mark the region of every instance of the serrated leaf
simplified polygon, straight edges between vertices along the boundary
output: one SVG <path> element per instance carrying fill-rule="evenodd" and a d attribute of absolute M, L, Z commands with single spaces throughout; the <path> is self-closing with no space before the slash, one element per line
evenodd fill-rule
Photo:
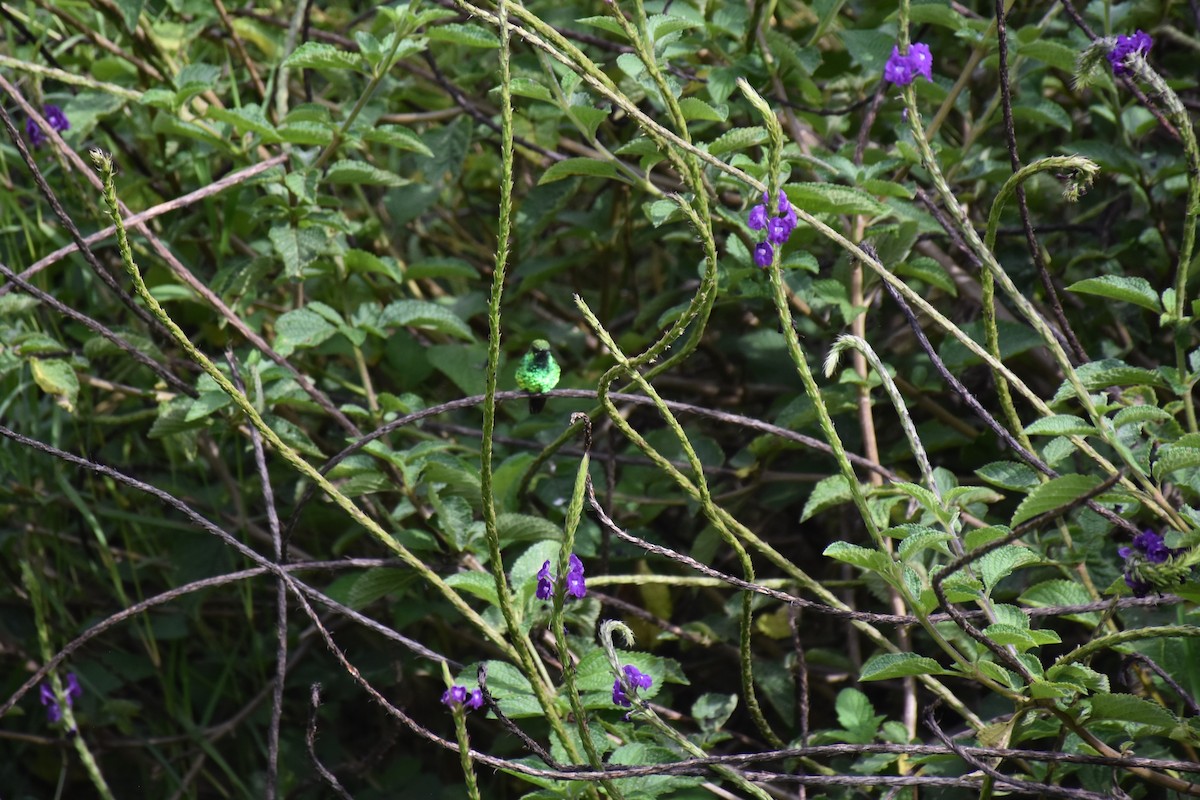
<path fill-rule="evenodd" d="M 500 47 L 499 37 L 478 25 L 455 23 L 446 23 L 442 25 L 427 28 L 425 35 L 430 41 L 439 41 L 462 45 L 470 47 L 491 49 Z"/>
<path fill-rule="evenodd" d="M 953 539 L 953 535 L 945 531 L 927 529 L 908 536 L 902 541 L 898 549 L 898 555 L 903 560 L 907 560 L 911 557 L 929 548 L 933 548 L 949 556 L 951 554 L 945 543 Z"/>
<path fill-rule="evenodd" d="M 398 125 L 383 125 L 371 129 L 361 136 L 364 141 L 384 144 L 402 150 L 416 152 L 428 157 L 432 157 L 433 153 L 424 143 L 416 133 L 405 127 Z"/>
<path fill-rule="evenodd" d="M 337 332 L 337 328 L 315 312 L 305 309 L 296 309 L 279 317 L 276 322 L 275 350 L 284 357 L 291 355 L 297 348 L 311 348 L 321 344 Z"/>
<path fill-rule="evenodd" d="M 346 69 L 368 74 L 369 70 L 365 61 L 361 55 L 344 51 L 328 44 L 316 42 L 305 42 L 295 49 L 284 61 L 283 65 L 290 68 L 341 70 Z"/>
<path fill-rule="evenodd" d="M 428 301 L 406 299 L 395 301 L 388 305 L 380 315 L 379 324 L 383 326 L 410 326 L 434 329 L 467 341 L 473 341 L 474 337 L 468 325 L 450 309 Z"/>
<path fill-rule="evenodd" d="M 223 391 L 209 391 L 202 393 L 193 401 L 184 418 L 185 422 L 191 422 L 205 418 L 214 412 L 229 405 L 233 402 L 230 396 Z"/>
<path fill-rule="evenodd" d="M 1078 55 L 1077 51 L 1058 42 L 1040 38 L 1032 42 L 1020 44 L 1017 51 L 1018 55 L 1040 61 L 1069 74 L 1073 74 L 1075 70 L 1075 63 Z"/>
<path fill-rule="evenodd" d="M 323 182 L 331 184 L 378 185 L 397 187 L 407 185 L 410 181 L 394 173 L 387 171 L 365 162 L 354 160 L 340 160 L 329 166 L 324 175 Z"/>
<path fill-rule="evenodd" d="M 674 15 L 654 14 L 647 19 L 647 28 L 651 39 L 656 42 L 672 33 L 698 27 L 700 23 Z"/>
<path fill-rule="evenodd" d="M 607 31 L 623 39 L 625 38 L 624 31 L 619 23 L 609 15 L 600 15 L 576 19 L 575 21 L 581 24 Z"/>
<path fill-rule="evenodd" d="M 271 144 L 279 142 L 281 138 L 275 128 L 267 119 L 261 108 L 256 104 L 249 104 L 240 108 L 219 108 L 211 105 L 206 112 L 206 117 L 231 125 L 240 135 L 248 132 L 257 134 L 264 143 Z"/>
<path fill-rule="evenodd" d="M 498 516 L 496 522 L 498 538 L 502 548 L 514 543 L 547 540 L 559 541 L 562 537 L 562 532 L 559 526 L 541 517 L 516 513 L 505 513 Z"/>
<path fill-rule="evenodd" d="M 956 297 L 958 293 L 957 287 L 952 278 L 943 266 L 931 258 L 918 256 L 901 263 L 895 269 L 896 274 L 905 277 L 915 278 L 940 289 L 950 295 Z"/>
<path fill-rule="evenodd" d="M 1014 545 L 1008 545 L 987 553 L 974 562 L 977 566 L 986 591 L 990 593 L 997 583 L 1021 566 L 1040 561 L 1039 556 L 1027 548 Z"/>
<path fill-rule="evenodd" d="M 981 479 L 993 485 L 1012 490 L 1024 491 L 1030 489 L 1038 484 L 1037 472 L 1031 467 L 1023 463 L 1008 461 L 997 461 L 986 465 L 975 472 Z"/>
<path fill-rule="evenodd" d="M 715 156 L 734 151 L 742 150 L 765 143 L 768 137 L 765 127 L 746 127 L 744 128 L 736 128 L 724 134 L 708 144 L 707 148 L 709 153 Z"/>
<path fill-rule="evenodd" d="M 1046 680 L 1071 683 L 1089 692 L 1110 692 L 1109 677 L 1085 665 L 1077 663 L 1069 663 L 1052 666 L 1046 670 Z"/>
<path fill-rule="evenodd" d="M 1157 703 L 1129 694 L 1098 694 L 1091 699 L 1091 720 L 1115 720 L 1136 723 L 1162 729 L 1169 729 L 1178 725 L 1178 719 L 1169 711 Z"/>
<path fill-rule="evenodd" d="M 1147 386 L 1159 388 L 1168 388 L 1164 379 L 1157 373 L 1148 369 L 1129 366 L 1119 359 L 1104 359 L 1081 365 L 1075 370 L 1086 391 L 1096 391 L 1116 386 Z M 1055 405 L 1076 395 L 1074 389 L 1069 382 L 1064 381 L 1049 404 Z"/>
<path fill-rule="evenodd" d="M 1068 474 L 1051 480 L 1034 488 L 1017 509 L 1010 524 L 1014 527 L 1027 520 L 1066 505 L 1092 490 L 1101 483 L 1101 479 L 1093 475 Z"/>
<path fill-rule="evenodd" d="M 1161 480 L 1163 476 L 1180 470 L 1200 466 L 1200 448 L 1177 445 L 1168 445 L 1160 449 L 1152 465 L 1152 474 L 1156 481 Z"/>
<path fill-rule="evenodd" d="M 499 601 L 494 578 L 488 573 L 473 571 L 467 571 L 453 574 L 446 578 L 446 583 L 455 588 L 484 600 L 493 606 L 498 607 Z"/>
<path fill-rule="evenodd" d="M 538 81 L 527 77 L 517 76 L 511 80 L 510 87 L 512 95 L 554 104 L 554 98 L 550 90 Z"/>
<path fill-rule="evenodd" d="M 933 659 L 913 653 L 884 653 L 875 655 L 863 665 L 859 680 L 863 682 L 921 675 L 939 675 L 950 674 Z"/>
<path fill-rule="evenodd" d="M 723 122 L 728 118 L 728 108 L 724 106 L 717 108 L 696 97 L 689 97 L 679 100 L 679 106 L 686 120 L 716 121 Z"/>
<path fill-rule="evenodd" d="M 834 475 L 822 479 L 814 486 L 804 507 L 800 520 L 803 523 L 824 509 L 850 501 L 852 496 L 849 484 L 845 477 L 841 475 Z"/>
<path fill-rule="evenodd" d="M 1069 291 L 1099 296 L 1131 303 L 1155 312 L 1161 312 L 1162 308 L 1157 294 L 1149 282 L 1145 278 L 1111 275 L 1084 279 L 1067 287 Z"/>
<path fill-rule="evenodd" d="M 298 120 L 283 124 L 277 128 L 276 132 L 281 140 L 292 144 L 325 146 L 332 142 L 333 130 L 329 125 L 314 121 L 306 120 Z"/>
<path fill-rule="evenodd" d="M 543 174 L 538 183 L 542 185 L 570 177 L 577 176 L 609 178 L 615 178 L 618 174 L 615 165 L 610 162 L 589 158 L 580 157 L 576 158 L 569 158 L 552 164 Z"/>
<path fill-rule="evenodd" d="M 871 549 L 845 542 L 838 541 L 830 544 L 823 552 L 825 556 L 866 569 L 888 574 L 893 563 L 887 555 L 877 550 Z"/>
<path fill-rule="evenodd" d="M 1079 417 L 1072 415 L 1053 415 L 1036 420 L 1025 428 L 1025 434 L 1032 435 L 1067 436 L 1072 435 L 1089 435 L 1098 433 L 1095 427 Z"/>
<path fill-rule="evenodd" d="M 1031 121 L 1057 127 L 1069 133 L 1073 130 L 1073 122 L 1071 116 L 1058 104 L 1046 98 L 1034 97 L 1025 97 L 1013 105 L 1012 111 L 1014 119 Z"/>
<path fill-rule="evenodd" d="M 1092 598 L 1085 587 L 1078 583 L 1064 579 L 1051 579 L 1037 584 L 1024 591 L 1019 598 L 1020 603 L 1033 607 L 1043 607 L 1066 606 L 1084 604 L 1091 602 Z"/>
<path fill-rule="evenodd" d="M 283 262 L 286 275 L 293 280 L 302 279 L 304 269 L 323 253 L 328 242 L 326 229 L 316 227 L 296 228 L 286 224 L 279 224 L 272 226 L 268 235 L 273 247 Z"/>
<path fill-rule="evenodd" d="M 810 213 L 860 214 L 873 217 L 878 217 L 890 213 L 890 208 L 865 192 L 854 187 L 823 183 L 790 183 L 783 187 L 786 194 L 792 204 L 798 208 Z"/>
<path fill-rule="evenodd" d="M 1170 413 L 1156 406 L 1148 405 L 1139 405 L 1121 409 L 1111 418 L 1114 430 L 1126 425 L 1139 424 L 1151 421 L 1167 421 L 1173 419 Z"/>
<path fill-rule="evenodd" d="M 383 567 L 368 570 L 358 577 L 347 593 L 346 605 L 354 609 L 358 610 L 387 595 L 400 592 L 413 583 L 415 575 L 412 571 Z"/>
<path fill-rule="evenodd" d="M 40 389 L 56 398 L 56 403 L 69 413 L 73 413 L 80 386 L 75 370 L 68 362 L 60 359 L 46 359 L 30 358 L 29 362 L 34 380 Z"/>

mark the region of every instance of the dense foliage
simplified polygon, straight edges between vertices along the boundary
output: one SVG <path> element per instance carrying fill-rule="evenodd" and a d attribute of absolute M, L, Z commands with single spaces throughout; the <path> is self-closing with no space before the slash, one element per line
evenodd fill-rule
<path fill-rule="evenodd" d="M 1194 2 L 599 1 L 421 0 L 398 4 L 168 0 L 14 0 L 0 4 L 0 493 L 0 796 L 17 798 L 848 797 L 1155 797 L 1200 794 L 1200 629 L 1194 624 L 1200 542 L 1196 221 L 1200 211 L 1200 152 L 1195 139 L 1200 12 Z"/>

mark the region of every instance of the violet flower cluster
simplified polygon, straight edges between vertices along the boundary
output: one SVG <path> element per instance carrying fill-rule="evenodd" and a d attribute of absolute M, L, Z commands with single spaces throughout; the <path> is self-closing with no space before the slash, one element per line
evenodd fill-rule
<path fill-rule="evenodd" d="M 53 129 L 60 133 L 70 129 L 70 122 L 59 106 L 51 105 L 45 106 L 43 114 L 46 120 Z M 37 122 L 30 118 L 26 122 L 26 135 L 35 149 L 39 147 L 49 138 Z"/>
<path fill-rule="evenodd" d="M 58 723 L 62 719 L 63 711 L 56 698 L 52 687 L 49 682 L 42 682 L 39 691 L 41 704 L 46 707 L 47 720 L 52 724 Z M 73 706 L 74 701 L 83 695 L 82 689 L 75 674 L 68 673 L 65 683 L 64 696 L 67 707 Z"/>
<path fill-rule="evenodd" d="M 900 86 L 905 86 L 911 84 L 917 76 L 921 76 L 932 83 L 932 55 L 928 45 L 921 43 L 911 43 L 906 54 L 900 54 L 898 46 L 894 46 L 892 52 L 885 65 L 884 76 L 887 81 Z"/>
<path fill-rule="evenodd" d="M 1143 597 L 1153 589 L 1152 584 L 1140 575 L 1138 568 L 1142 563 L 1162 564 L 1172 557 L 1179 554 L 1182 550 L 1168 547 L 1162 535 L 1147 528 L 1133 538 L 1132 547 L 1121 547 L 1117 554 L 1125 561 L 1124 580 L 1136 597 Z"/>
<path fill-rule="evenodd" d="M 1114 76 L 1121 77 L 1131 74 L 1132 70 L 1126 62 L 1128 57 L 1135 54 L 1147 55 L 1153 45 L 1153 38 L 1138 28 L 1132 36 L 1118 35 L 1116 45 L 1106 54 L 1112 68 Z"/>
<path fill-rule="evenodd" d="M 566 589 L 567 599 L 582 599 L 586 593 L 583 562 L 573 553 L 569 556 L 568 569 L 566 576 Z M 537 574 L 537 581 L 536 598 L 549 601 L 553 596 L 557 578 L 550 573 L 550 563 L 547 559 Z"/>
<path fill-rule="evenodd" d="M 484 703 L 482 692 L 478 687 L 469 693 L 467 688 L 459 685 L 454 685 L 443 693 L 441 703 L 452 709 L 460 707 L 470 710 L 476 710 L 482 707 Z"/>
<path fill-rule="evenodd" d="M 761 268 L 769 267 L 774 258 L 774 247 L 785 243 L 798 223 L 797 214 L 781 189 L 778 194 L 777 216 L 770 216 L 768 208 L 769 200 L 768 194 L 764 192 L 762 198 L 763 202 L 753 207 L 749 213 L 748 226 L 755 231 L 766 229 L 767 240 L 760 242 L 755 246 L 753 253 L 754 262 Z"/>
<path fill-rule="evenodd" d="M 622 669 L 629 686 L 639 689 L 649 688 L 653 683 L 652 677 L 642 672 L 636 667 L 632 665 L 625 665 Z M 619 677 L 613 681 L 612 699 L 614 704 L 625 707 L 629 707 L 633 704 L 626 694 Z"/>

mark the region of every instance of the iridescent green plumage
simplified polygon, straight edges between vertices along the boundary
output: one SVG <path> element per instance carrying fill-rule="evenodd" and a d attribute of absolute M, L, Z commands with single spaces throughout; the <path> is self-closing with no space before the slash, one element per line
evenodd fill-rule
<path fill-rule="evenodd" d="M 532 342 L 530 349 L 522 358 L 516 371 L 516 379 L 518 387 L 531 394 L 529 401 L 531 413 L 539 413 L 547 400 L 540 395 L 556 387 L 560 379 L 561 371 L 550 350 L 550 344 L 545 340 L 539 339 Z"/>

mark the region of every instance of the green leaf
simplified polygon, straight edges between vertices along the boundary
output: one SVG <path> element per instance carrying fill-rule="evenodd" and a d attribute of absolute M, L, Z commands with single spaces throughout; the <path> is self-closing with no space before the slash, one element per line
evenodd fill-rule
<path fill-rule="evenodd" d="M 397 125 L 382 125 L 371 129 L 361 136 L 365 141 L 384 144 L 402 150 L 416 152 L 428 157 L 432 157 L 433 153 L 418 136 L 415 132 L 403 126 Z"/>
<path fill-rule="evenodd" d="M 314 121 L 304 120 L 285 123 L 277 128 L 276 132 L 282 141 L 305 146 L 325 146 L 332 142 L 333 130 L 330 125 Z"/>
<path fill-rule="evenodd" d="M 986 591 L 990 593 L 997 583 L 1016 569 L 1022 566 L 1041 561 L 1040 557 L 1028 548 L 1012 545 L 1008 545 L 987 553 L 976 561 Z"/>
<path fill-rule="evenodd" d="M 368 66 L 361 55 L 344 51 L 328 44 L 315 42 L 305 42 L 298 47 L 283 61 L 283 66 L 291 68 L 341 70 L 353 70 L 365 74 L 369 74 Z"/>
<path fill-rule="evenodd" d="M 1098 694 L 1091 699 L 1091 720 L 1115 720 L 1136 723 L 1162 729 L 1169 729 L 1178 725 L 1178 719 L 1169 711 L 1157 703 L 1129 694 Z"/>
<path fill-rule="evenodd" d="M 903 539 L 898 549 L 898 554 L 902 560 L 909 560 L 912 556 L 916 555 L 929 548 L 933 548 L 949 556 L 951 554 L 945 543 L 953 539 L 953 535 L 945 531 L 934 530 L 927 528 L 910 535 Z"/>
<path fill-rule="evenodd" d="M 1172 415 L 1165 410 L 1152 405 L 1138 405 L 1121 409 L 1111 418 L 1114 430 L 1126 425 L 1137 425 L 1152 421 L 1157 422 L 1164 422 L 1173 419 Z"/>
<path fill-rule="evenodd" d="M 512 95 L 541 101 L 553 104 L 555 100 L 553 95 L 549 89 L 541 83 L 528 77 L 517 76 L 512 78 L 510 88 Z"/>
<path fill-rule="evenodd" d="M 824 509 L 850 501 L 852 497 L 849 483 L 843 475 L 832 475 L 821 480 L 815 485 L 803 509 L 800 521 L 804 522 Z"/>
<path fill-rule="evenodd" d="M 278 224 L 271 227 L 268 235 L 273 247 L 283 262 L 286 275 L 293 280 L 302 279 L 304 269 L 319 257 L 328 245 L 328 236 L 325 229 L 316 227 L 297 228 L 286 224 Z"/>
<path fill-rule="evenodd" d="M 950 674 L 933 659 L 913 653 L 884 653 L 875 655 L 863 665 L 859 680 L 863 682 L 921 675 L 941 675 Z"/>
<path fill-rule="evenodd" d="M 1093 475 L 1068 474 L 1051 480 L 1034 488 L 1029 495 L 1019 506 L 1014 515 L 1010 525 L 1014 527 L 1022 522 L 1070 503 L 1093 489 L 1101 483 L 1101 479 Z"/>
<path fill-rule="evenodd" d="M 281 141 L 281 137 L 257 104 L 251 104 L 238 108 L 219 108 L 211 105 L 206 112 L 206 117 L 231 125 L 240 135 L 248 132 L 258 134 L 264 143 L 271 144 Z"/>
<path fill-rule="evenodd" d="M 975 472 L 981 479 L 993 485 L 1012 490 L 1025 491 L 1030 489 L 1038 484 L 1037 472 L 1031 467 L 1023 463 L 1008 461 L 999 461 L 989 463 Z"/>
<path fill-rule="evenodd" d="M 1048 607 L 1078 605 L 1092 602 L 1092 598 L 1084 586 L 1073 581 L 1059 578 L 1041 582 L 1025 590 L 1019 597 L 1020 602 L 1031 607 Z M 1069 615 L 1067 619 L 1096 619 L 1096 614 Z"/>
<path fill-rule="evenodd" d="M 1180 470 L 1200 466 L 1200 448 L 1180 445 L 1167 445 L 1160 449 L 1152 465 L 1152 473 L 1155 480 L 1161 480 L 1163 476 Z"/>
<path fill-rule="evenodd" d="M 498 536 L 501 547 L 506 547 L 510 544 L 516 543 L 549 540 L 559 541 L 562 537 L 562 532 L 559 526 L 541 517 L 516 513 L 505 513 L 499 515 L 496 521 Z"/>
<path fill-rule="evenodd" d="M 647 19 L 647 28 L 651 39 L 656 42 L 672 33 L 698 27 L 702 23 L 695 21 L 689 20 L 679 16 L 662 14 L 654 14 Z"/>
<path fill-rule="evenodd" d="M 229 405 L 233 402 L 231 397 L 223 391 L 208 391 L 200 394 L 192 403 L 184 418 L 185 422 L 190 422 L 207 417 L 216 411 Z"/>
<path fill-rule="evenodd" d="M 1161 312 L 1162 308 L 1157 294 L 1149 282 L 1145 278 L 1110 275 L 1080 280 L 1067 288 L 1071 292 L 1090 294 L 1131 303 L 1155 312 Z"/>
<path fill-rule="evenodd" d="M 142 10 L 145 4 L 145 0 L 115 0 L 116 6 L 121 10 L 126 31 L 131 34 L 136 30 Z"/>
<path fill-rule="evenodd" d="M 679 101 L 680 108 L 686 120 L 694 120 L 724 122 L 728 117 L 728 109 L 725 105 L 717 108 L 696 97 L 686 97 Z"/>
<path fill-rule="evenodd" d="M 385 567 L 368 570 L 358 577 L 348 591 L 346 604 L 353 609 L 358 610 L 389 594 L 399 594 L 414 582 L 415 574 L 407 570 Z"/>
<path fill-rule="evenodd" d="M 430 27 L 426 30 L 425 34 L 429 40 L 453 43 L 470 47 L 491 49 L 498 48 L 500 44 L 499 38 L 488 30 L 477 25 L 456 23 L 446 23 L 441 25 Z"/>
<path fill-rule="evenodd" d="M 743 128 L 736 128 L 724 134 L 708 144 L 707 149 L 711 155 L 718 155 L 747 148 L 765 143 L 768 137 L 765 127 L 745 127 Z"/>
<path fill-rule="evenodd" d="M 80 386 L 75 370 L 68 362 L 60 359 L 46 359 L 30 358 L 29 362 L 34 380 L 40 389 L 48 394 L 55 396 L 57 404 L 69 413 L 73 413 Z"/>
<path fill-rule="evenodd" d="M 213 89 L 221 76 L 220 68 L 210 64 L 194 63 L 183 66 L 175 77 L 175 85 L 178 87 L 175 94 L 175 102 L 177 108 L 193 97 Z"/>
<path fill-rule="evenodd" d="M 1033 121 L 1044 125 L 1057 127 L 1068 133 L 1072 131 L 1073 124 L 1072 117 L 1058 104 L 1048 99 L 1039 97 L 1024 97 L 1014 104 L 1012 111 L 1014 119 Z"/>
<path fill-rule="evenodd" d="M 1075 370 L 1086 391 L 1096 391 L 1116 386 L 1147 386 L 1161 388 L 1168 388 L 1165 380 L 1157 373 L 1148 369 L 1133 367 L 1118 359 L 1104 359 L 1081 365 Z M 1069 382 L 1064 381 L 1049 404 L 1054 405 L 1075 396 L 1075 391 Z"/>
<path fill-rule="evenodd" d="M 538 185 L 543 185 L 569 177 L 576 176 L 615 178 L 618 173 L 615 165 L 610 162 L 591 158 L 577 157 L 579 158 L 569 158 L 552 164 L 543 174 Z"/>
<path fill-rule="evenodd" d="M 879 218 L 890 213 L 890 208 L 862 190 L 853 187 L 823 183 L 790 183 L 783 187 L 786 194 L 792 204 L 808 213 L 860 214 Z"/>
<path fill-rule="evenodd" d="M 494 607 L 499 607 L 499 600 L 494 579 L 490 573 L 474 571 L 466 571 L 450 575 L 445 581 L 448 585 L 484 600 Z"/>
<path fill-rule="evenodd" d="M 450 309 L 428 301 L 406 299 L 393 302 L 384 309 L 378 322 L 382 326 L 410 326 L 436 330 L 467 341 L 473 341 L 474 337 L 468 325 Z"/>
<path fill-rule="evenodd" d="M 1049 435 L 1053 436 L 1068 435 L 1089 435 L 1098 433 L 1095 427 L 1079 417 L 1071 415 L 1054 415 L 1036 420 L 1025 428 L 1025 434 L 1030 435 Z"/>
<path fill-rule="evenodd" d="M 957 287 L 952 278 L 943 266 L 933 259 L 922 256 L 917 256 L 899 264 L 895 269 L 896 274 L 902 276 L 920 280 L 949 294 L 956 297 L 958 293 Z"/>
<path fill-rule="evenodd" d="M 1020 44 L 1017 50 L 1018 55 L 1040 61 L 1069 74 L 1074 74 L 1077 51 L 1059 42 L 1040 38 L 1032 42 Z"/>
<path fill-rule="evenodd" d="M 337 332 L 337 328 L 319 315 L 307 309 L 302 308 L 285 313 L 276 322 L 275 350 L 285 358 L 299 348 L 311 348 L 321 344 Z"/>
<path fill-rule="evenodd" d="M 365 162 L 353 160 L 340 160 L 329 166 L 324 175 L 323 182 L 331 184 L 379 185 L 398 187 L 408 184 L 409 180 Z"/>
<path fill-rule="evenodd" d="M 825 556 L 866 569 L 886 574 L 890 573 L 893 562 L 886 554 L 876 550 L 845 542 L 839 541 L 830 544 L 823 552 Z"/>

